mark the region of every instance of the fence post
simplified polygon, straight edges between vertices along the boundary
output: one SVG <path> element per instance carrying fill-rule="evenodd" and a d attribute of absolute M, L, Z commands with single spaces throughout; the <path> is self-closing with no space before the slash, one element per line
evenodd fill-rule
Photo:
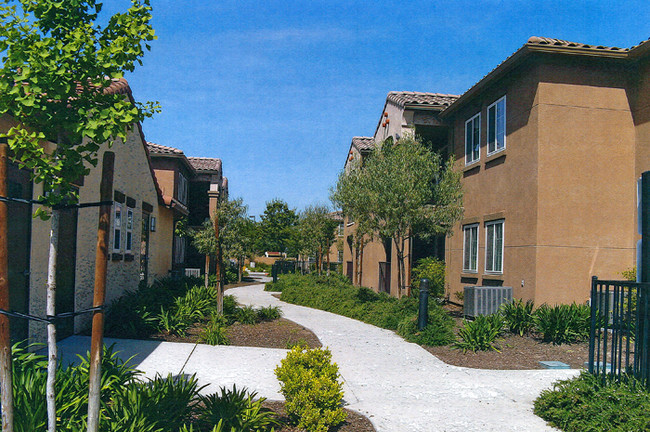
<path fill-rule="evenodd" d="M 429 279 L 421 279 L 420 283 L 419 292 L 419 303 L 418 326 L 418 330 L 422 330 L 426 327 L 428 320 L 428 310 L 429 288 Z"/>
<path fill-rule="evenodd" d="M 592 276 L 591 293 L 591 321 L 590 332 L 589 347 L 588 370 L 589 373 L 593 374 L 594 370 L 594 362 L 595 340 L 596 327 L 597 315 L 597 286 L 597 276 Z"/>

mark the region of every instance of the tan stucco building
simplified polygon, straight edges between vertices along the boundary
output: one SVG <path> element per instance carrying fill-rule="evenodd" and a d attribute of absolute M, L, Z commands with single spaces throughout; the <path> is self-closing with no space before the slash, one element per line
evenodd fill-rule
<path fill-rule="evenodd" d="M 650 41 L 629 49 L 594 46 L 546 38 L 534 37 L 460 97 L 448 96 L 450 103 L 435 114 L 425 140 L 444 155 L 455 155 L 457 170 L 461 171 L 464 196 L 464 217 L 444 243 L 444 255 L 447 266 L 447 294 L 452 295 L 469 285 L 500 285 L 513 287 L 515 297 L 550 303 L 584 302 L 589 297 L 590 277 L 620 278 L 620 272 L 635 265 L 636 225 L 636 180 L 644 170 L 650 170 Z M 377 142 L 400 133 L 394 129 L 393 113 L 388 101 L 381 116 L 391 122 L 382 121 L 372 141 Z M 364 276 L 364 284 L 378 289 L 375 280 Z M 365 254 L 374 266 L 383 258 Z M 408 117 L 403 114 L 401 124 L 410 126 Z M 352 149 L 346 163 L 357 157 Z M 419 134 L 414 114 L 413 127 Z"/>

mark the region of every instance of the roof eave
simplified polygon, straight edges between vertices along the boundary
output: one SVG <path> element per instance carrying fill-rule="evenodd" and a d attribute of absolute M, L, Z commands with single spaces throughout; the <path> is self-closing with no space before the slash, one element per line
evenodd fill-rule
<path fill-rule="evenodd" d="M 570 55 L 605 58 L 624 59 L 628 57 L 628 51 L 611 51 L 607 50 L 599 51 L 583 48 L 533 44 L 527 43 L 493 70 L 484 77 L 449 106 L 441 111 L 440 115 L 444 118 L 449 116 L 463 106 L 466 101 L 470 99 L 492 82 L 501 77 L 525 60 L 528 56 L 534 53 L 544 53 Z"/>

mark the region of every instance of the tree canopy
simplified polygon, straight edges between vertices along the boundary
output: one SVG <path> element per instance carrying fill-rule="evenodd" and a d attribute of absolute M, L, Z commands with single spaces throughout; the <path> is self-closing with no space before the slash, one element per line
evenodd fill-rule
<path fill-rule="evenodd" d="M 418 140 L 408 136 L 395 142 L 388 140 L 381 144 L 364 160 L 363 164 L 341 174 L 331 196 L 333 202 L 340 206 L 344 214 L 357 222 L 363 232 L 367 230 L 375 233 L 384 240 L 391 239 L 395 245 L 399 266 L 400 288 L 405 288 L 404 255 L 405 242 L 415 233 L 424 237 L 439 234 L 451 234 L 454 223 L 462 217 L 462 191 L 459 174 L 453 170 L 453 158 L 442 162 L 440 155 L 429 150 Z"/>
<path fill-rule="evenodd" d="M 285 201 L 276 198 L 266 203 L 266 208 L 261 218 L 259 225 L 259 237 L 256 248 L 261 252 L 267 251 L 282 252 L 291 252 L 293 233 L 298 220 L 298 216 L 294 210 L 290 209 Z"/>
<path fill-rule="evenodd" d="M 155 36 L 151 23 L 151 8 L 148 0 L 131 0 L 131 7 L 125 12 L 112 15 L 104 26 L 97 23 L 103 4 L 94 0 L 1 0 L 0 5 L 0 51 L 2 55 L 2 66 L 0 70 L 0 114 L 7 114 L 16 121 L 13 126 L 5 135 L 14 157 L 22 166 L 30 170 L 36 183 L 43 183 L 45 204 L 52 205 L 70 198 L 75 199 L 73 182 L 88 173 L 89 167 L 97 164 L 96 154 L 101 145 L 114 139 L 125 140 L 129 128 L 158 109 L 154 103 L 137 104 L 121 91 L 112 91 L 108 88 L 117 84 L 125 72 L 132 71 Z M 55 143 L 54 149 L 45 149 L 44 141 Z"/>

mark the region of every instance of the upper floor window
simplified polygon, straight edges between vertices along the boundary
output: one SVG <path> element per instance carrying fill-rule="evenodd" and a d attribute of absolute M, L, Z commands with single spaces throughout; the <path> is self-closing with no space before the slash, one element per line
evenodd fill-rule
<path fill-rule="evenodd" d="M 466 165 L 478 161 L 480 157 L 480 127 L 481 115 L 479 113 L 465 122 L 465 161 Z"/>
<path fill-rule="evenodd" d="M 485 270 L 489 273 L 503 273 L 504 224 L 503 220 L 486 222 L 486 261 Z"/>
<path fill-rule="evenodd" d="M 472 224 L 463 226 L 464 239 L 463 256 L 463 271 L 473 273 L 477 272 L 478 244 L 478 224 Z"/>
<path fill-rule="evenodd" d="M 179 172 L 178 175 L 178 187 L 177 198 L 180 203 L 185 204 L 187 203 L 188 191 L 188 183 L 187 179 L 183 174 Z"/>
<path fill-rule="evenodd" d="M 131 253 L 133 248 L 133 236 L 134 216 L 134 212 L 132 208 L 127 207 L 126 218 L 126 225 L 125 250 L 127 253 Z"/>
<path fill-rule="evenodd" d="M 487 144 L 488 148 L 488 155 L 499 151 L 505 149 L 506 143 L 506 97 L 504 96 L 488 107 L 488 118 L 487 131 L 488 140 Z"/>

